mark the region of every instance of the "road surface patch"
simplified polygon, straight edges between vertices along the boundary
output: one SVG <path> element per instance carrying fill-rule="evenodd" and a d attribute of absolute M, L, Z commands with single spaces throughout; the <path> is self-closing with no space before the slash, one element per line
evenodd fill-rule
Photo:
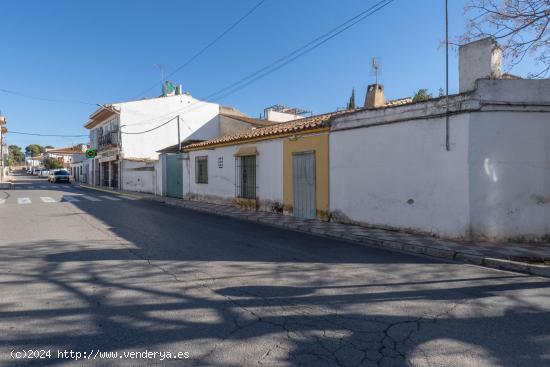
<path fill-rule="evenodd" d="M 109 200 L 116 201 L 120 201 L 121 199 L 116 197 L 104 195 L 103 195 L 99 196 L 99 197 Z"/>
<path fill-rule="evenodd" d="M 100 199 L 90 196 L 86 195 L 82 195 L 81 197 L 90 201 L 101 201 Z"/>
<path fill-rule="evenodd" d="M 22 197 L 17 199 L 18 204 L 30 204 L 32 203 L 30 199 L 31 198 L 26 197 Z"/>

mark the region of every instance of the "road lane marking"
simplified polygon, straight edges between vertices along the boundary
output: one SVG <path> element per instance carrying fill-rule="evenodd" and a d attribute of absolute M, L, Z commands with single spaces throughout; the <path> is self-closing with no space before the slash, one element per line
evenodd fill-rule
<path fill-rule="evenodd" d="M 23 198 L 18 198 L 17 200 L 18 204 L 31 204 L 31 202 L 30 198 L 26 197 L 21 197 Z"/>
<path fill-rule="evenodd" d="M 0 199 L 0 205 L 5 203 L 7 201 L 4 199 Z"/>
<path fill-rule="evenodd" d="M 99 196 L 102 198 L 115 201 L 120 201 L 121 199 L 116 197 L 104 195 L 101 195 L 103 196 Z"/>
<path fill-rule="evenodd" d="M 40 197 L 43 202 L 46 203 L 52 203 L 57 201 L 50 197 Z"/>
<path fill-rule="evenodd" d="M 64 196 L 63 199 L 63 201 L 70 202 L 78 202 L 81 201 L 77 198 L 73 196 Z"/>
<path fill-rule="evenodd" d="M 90 201 L 101 201 L 101 200 L 91 196 L 86 195 L 82 195 L 81 197 Z"/>

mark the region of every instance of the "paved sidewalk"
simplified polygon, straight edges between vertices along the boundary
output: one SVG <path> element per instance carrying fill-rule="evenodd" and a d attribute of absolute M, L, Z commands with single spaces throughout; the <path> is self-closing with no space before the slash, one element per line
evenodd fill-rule
<path fill-rule="evenodd" d="M 364 243 L 369 245 L 401 251 L 417 253 L 426 255 L 507 270 L 516 271 L 541 276 L 550 277 L 550 243 L 498 243 L 455 241 L 383 229 L 371 228 L 355 225 L 322 221 L 314 219 L 301 219 L 276 213 L 256 211 L 250 211 L 230 205 L 215 204 L 158 196 L 150 194 L 99 189 L 99 190 L 113 192 L 147 200 L 151 200 L 199 211 L 236 218 L 289 229 Z M 80 185 L 84 187 L 98 190 L 98 188 Z"/>

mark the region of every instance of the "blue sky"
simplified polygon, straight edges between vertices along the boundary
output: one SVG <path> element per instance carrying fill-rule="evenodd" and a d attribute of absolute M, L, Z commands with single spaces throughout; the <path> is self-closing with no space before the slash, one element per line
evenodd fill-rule
<path fill-rule="evenodd" d="M 52 98 L 78 100 L 94 103 L 108 103 L 131 99 L 160 79 L 155 63 L 164 65 L 166 73 L 172 71 L 255 5 L 259 0 L 147 1 L 126 0 L 122 1 L 23 0 L 0 2 L 1 23 L 0 88 Z M 436 95 L 439 88 L 444 86 L 444 50 L 440 45 L 444 37 L 444 0 L 397 0 L 384 9 L 301 58 L 233 95 L 218 102 L 235 107 L 255 118 L 268 106 L 279 103 L 323 113 L 345 106 L 352 88 L 356 89 L 357 103 L 362 103 L 366 87 L 375 80 L 369 68 L 371 56 L 379 57 L 381 66 L 379 81 L 384 85 L 387 99 L 410 96 L 420 88 L 426 88 Z M 268 0 L 221 41 L 171 78 L 198 99 L 209 95 L 284 55 L 372 5 L 376 1 L 356 0 Z M 82 104 L 54 103 L 19 97 L 0 92 L 0 109 L 7 118 L 9 130 L 49 134 L 88 134 L 83 125 L 96 107 Z M 85 138 L 51 138 L 8 134 L 8 143 L 23 146 L 34 143 L 59 147 L 84 142 Z M 452 39 L 463 33 L 466 22 L 463 13 L 465 0 L 450 0 L 450 34 Z M 457 53 L 452 50 L 450 65 L 450 92 L 457 92 Z M 515 74 L 526 75 L 534 66 L 528 60 L 513 70 Z M 146 95 L 153 96 L 160 92 L 160 86 Z"/>

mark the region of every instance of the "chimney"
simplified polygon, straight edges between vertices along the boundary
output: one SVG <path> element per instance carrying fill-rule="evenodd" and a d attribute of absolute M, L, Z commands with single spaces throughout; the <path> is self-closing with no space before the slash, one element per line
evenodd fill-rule
<path fill-rule="evenodd" d="M 459 47 L 459 93 L 475 90 L 475 83 L 477 79 L 488 78 L 500 78 L 502 75 L 501 69 L 502 55 L 502 50 L 494 38 L 488 37 L 463 45 Z"/>
<path fill-rule="evenodd" d="M 372 84 L 368 86 L 364 104 L 364 108 L 375 108 L 384 106 L 385 102 L 384 93 L 384 89 L 383 85 L 379 84 Z"/>

